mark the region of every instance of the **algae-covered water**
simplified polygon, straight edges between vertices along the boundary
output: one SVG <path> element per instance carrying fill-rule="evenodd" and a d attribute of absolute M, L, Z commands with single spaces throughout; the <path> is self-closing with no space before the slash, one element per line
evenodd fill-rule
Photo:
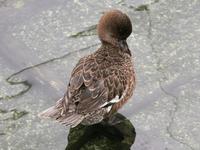
<path fill-rule="evenodd" d="M 200 150 L 200 144 L 200 25 L 200 0 L 117 0 L 109 1 L 104 0 L 100 1 L 96 0 L 20 0 L 0 0 L 0 150 L 60 150 L 67 149 L 77 141 L 81 141 L 85 136 L 92 137 L 86 144 L 84 148 L 94 150 L 115 148 L 118 149 L 150 150 Z M 136 89 L 132 98 L 119 112 L 124 115 L 122 123 L 116 126 L 122 133 L 115 133 L 115 129 L 108 127 L 102 128 L 102 126 L 87 128 L 81 126 L 69 132 L 69 128 L 48 120 L 42 120 L 37 117 L 38 112 L 52 105 L 64 94 L 70 75 L 70 73 L 74 66 L 81 57 L 95 51 L 99 46 L 100 43 L 96 34 L 96 26 L 100 17 L 105 10 L 116 8 L 121 10 L 128 14 L 133 24 L 133 32 L 129 38 L 128 43 L 133 55 L 134 62 L 137 79 L 137 84 Z M 105 135 L 101 133 L 110 133 Z"/>

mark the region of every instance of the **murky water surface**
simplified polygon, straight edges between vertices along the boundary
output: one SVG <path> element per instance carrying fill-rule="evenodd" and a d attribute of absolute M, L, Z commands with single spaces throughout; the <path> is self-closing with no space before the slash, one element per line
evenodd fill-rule
<path fill-rule="evenodd" d="M 83 56 L 95 51 L 99 46 L 99 41 L 96 32 L 96 25 L 100 17 L 105 10 L 112 8 L 117 8 L 127 13 L 131 18 L 133 25 L 133 33 L 127 41 L 132 51 L 137 77 L 137 85 L 133 98 L 119 111 L 134 125 L 136 132 L 136 139 L 131 149 L 142 150 L 200 150 L 200 49 L 200 1 L 196 0 L 141 0 L 130 0 L 100 1 L 61 0 L 57 1 L 53 0 L 0 0 L 0 115 L 0 150 L 22 150 L 33 149 L 42 150 L 46 149 L 53 150 L 62 150 L 66 148 L 68 144 L 68 138 L 69 128 L 48 120 L 41 120 L 37 117 L 37 113 L 46 108 L 54 104 L 57 99 L 63 95 L 72 69 L 78 60 Z M 90 149 L 99 149 L 98 144 L 97 146 Z M 74 131 L 69 135 L 73 135 Z"/>

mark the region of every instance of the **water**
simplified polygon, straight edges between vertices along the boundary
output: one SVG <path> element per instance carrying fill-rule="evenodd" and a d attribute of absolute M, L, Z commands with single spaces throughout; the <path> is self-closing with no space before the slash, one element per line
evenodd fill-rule
<path fill-rule="evenodd" d="M 41 150 L 45 149 L 60 150 L 65 149 L 68 144 L 68 140 L 69 128 L 48 120 L 41 120 L 37 117 L 37 113 L 46 108 L 52 105 L 63 95 L 70 76 L 70 73 L 74 66 L 81 57 L 95 51 L 99 46 L 99 42 L 95 28 L 102 13 L 106 10 L 112 8 L 117 8 L 127 13 L 131 18 L 133 25 L 133 34 L 129 37 L 128 42 L 129 46 L 132 51 L 137 78 L 137 85 L 133 98 L 119 112 L 125 116 L 135 128 L 136 134 L 135 142 L 130 149 L 145 150 L 200 150 L 200 89 L 200 40 L 200 16 L 199 12 L 200 6 L 200 1 L 196 0 L 187 1 L 185 0 L 153 1 L 147 0 L 139 1 L 141 0 L 91 1 L 75 1 L 70 0 L 66 1 L 62 0 L 57 1 L 49 0 L 18 0 L 14 1 L 8 0 L 0 0 L 0 6 L 0 111 L 0 149 L 4 150 L 8 149 L 17 150 L 37 149 Z M 98 149 L 98 145 L 94 148 Z"/>

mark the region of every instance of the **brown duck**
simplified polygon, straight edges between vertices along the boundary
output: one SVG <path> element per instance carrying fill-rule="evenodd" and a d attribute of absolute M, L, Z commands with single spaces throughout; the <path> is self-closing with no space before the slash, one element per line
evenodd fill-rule
<path fill-rule="evenodd" d="M 57 101 L 56 105 L 46 110 L 39 114 L 40 117 L 49 118 L 55 119 L 65 125 L 69 125 L 73 127 L 77 126 L 80 123 L 86 125 L 96 124 L 100 122 L 114 113 L 121 107 L 123 106 L 128 99 L 132 96 L 135 85 L 135 76 L 133 66 L 131 59 L 131 52 L 127 44 L 126 40 L 132 32 L 132 26 L 129 17 L 125 14 L 118 10 L 112 10 L 105 13 L 101 18 L 98 25 L 98 35 L 100 39 L 102 44 L 100 48 L 95 52 L 85 57 L 81 58 L 71 73 L 71 77 L 65 95 L 61 99 Z"/>

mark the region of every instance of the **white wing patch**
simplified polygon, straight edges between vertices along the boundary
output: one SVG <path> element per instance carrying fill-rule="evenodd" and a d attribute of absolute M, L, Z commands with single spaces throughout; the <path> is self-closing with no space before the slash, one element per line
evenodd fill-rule
<path fill-rule="evenodd" d="M 114 99 L 110 100 L 112 101 L 106 102 L 99 107 L 102 108 L 106 106 L 107 105 L 109 106 L 107 107 L 106 108 L 108 113 L 111 109 L 113 104 L 117 103 L 123 99 L 126 94 L 127 90 L 127 87 L 126 89 L 120 98 L 119 98 L 118 94 Z"/>
<path fill-rule="evenodd" d="M 108 113 L 111 109 L 112 107 L 113 106 L 108 106 L 106 109 Z"/>
<path fill-rule="evenodd" d="M 120 100 L 118 94 L 115 98 L 108 102 L 106 102 L 99 107 L 101 108 L 107 105 L 116 103 L 120 101 L 121 99 Z"/>
<path fill-rule="evenodd" d="M 121 99 L 120 97 L 120 100 L 118 94 L 115 98 L 108 102 L 111 103 L 116 103 L 120 101 Z"/>

